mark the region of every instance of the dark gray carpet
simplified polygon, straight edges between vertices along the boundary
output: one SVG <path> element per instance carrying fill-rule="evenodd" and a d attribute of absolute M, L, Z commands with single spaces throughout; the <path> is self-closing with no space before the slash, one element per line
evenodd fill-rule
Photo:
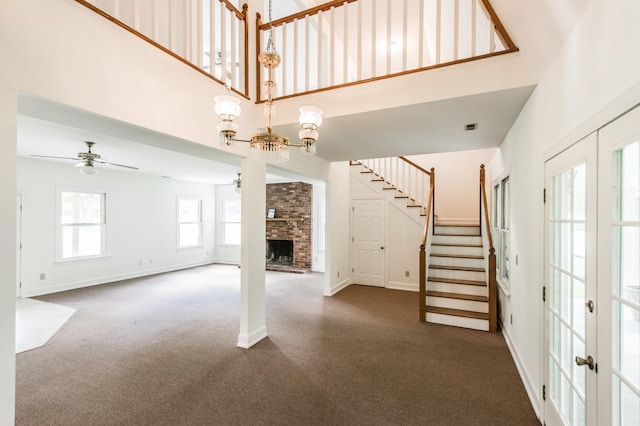
<path fill-rule="evenodd" d="M 332 298 L 323 297 L 319 274 L 267 273 L 267 326 L 269 337 L 247 351 L 236 347 L 239 325 L 239 268 L 215 265 L 45 296 L 39 299 L 79 309 L 47 346 L 17 355 L 17 425 L 453 425 L 539 425 L 502 335 L 421 323 L 417 319 L 417 294 L 363 286 L 350 286 Z"/>

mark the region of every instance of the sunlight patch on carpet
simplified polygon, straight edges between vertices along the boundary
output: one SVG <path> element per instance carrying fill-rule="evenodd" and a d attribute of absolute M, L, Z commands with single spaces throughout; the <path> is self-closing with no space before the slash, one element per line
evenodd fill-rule
<path fill-rule="evenodd" d="M 46 344 L 75 312 L 77 309 L 69 307 L 28 298 L 16 300 L 16 353 L 22 352 L 40 347 Z"/>

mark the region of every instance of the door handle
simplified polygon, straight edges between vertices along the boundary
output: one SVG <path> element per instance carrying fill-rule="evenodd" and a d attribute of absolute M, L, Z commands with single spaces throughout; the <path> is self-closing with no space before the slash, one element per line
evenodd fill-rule
<path fill-rule="evenodd" d="M 593 357 L 589 355 L 586 359 L 578 356 L 575 357 L 576 364 L 579 366 L 583 366 L 586 365 L 588 366 L 590 370 L 594 370 L 595 366 L 595 365 Z"/>
<path fill-rule="evenodd" d="M 595 308 L 594 303 L 592 300 L 587 301 L 585 304 L 588 309 L 590 313 L 593 313 Z"/>
<path fill-rule="evenodd" d="M 381 246 L 380 249 L 383 250 L 384 250 L 384 246 Z"/>

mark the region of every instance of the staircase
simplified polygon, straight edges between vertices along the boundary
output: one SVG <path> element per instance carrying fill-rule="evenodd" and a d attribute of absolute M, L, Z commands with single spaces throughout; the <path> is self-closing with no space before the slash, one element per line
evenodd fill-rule
<path fill-rule="evenodd" d="M 497 330 L 497 301 L 495 277 L 495 257 L 490 229 L 486 194 L 484 165 L 480 166 L 481 219 L 486 227 L 484 234 L 481 223 L 469 225 L 436 223 L 431 219 L 436 217 L 433 211 L 433 191 L 435 183 L 435 170 L 427 171 L 403 157 L 399 158 L 352 161 L 350 165 L 359 167 L 361 176 L 370 176 L 370 181 L 382 183 L 382 192 L 394 190 L 394 202 L 401 202 L 408 210 L 415 210 L 415 219 L 426 223 L 423 240 L 420 250 L 420 321 L 493 332 Z"/>
<path fill-rule="evenodd" d="M 489 331 L 489 304 L 484 252 L 479 225 L 449 225 L 435 224 L 431 246 L 431 252 L 429 256 L 426 293 L 426 321 L 434 323 L 456 326 L 481 330 Z"/>

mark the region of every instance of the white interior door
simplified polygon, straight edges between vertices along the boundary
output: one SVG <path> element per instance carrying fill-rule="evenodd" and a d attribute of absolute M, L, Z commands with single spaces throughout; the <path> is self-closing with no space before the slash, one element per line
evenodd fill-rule
<path fill-rule="evenodd" d="M 544 419 L 547 425 L 573 425 L 596 424 L 597 361 L 596 344 L 596 262 L 590 261 L 596 257 L 597 169 L 597 137 L 594 133 L 547 162 L 545 168 L 546 203 L 545 208 L 545 253 L 546 291 L 548 295 L 545 305 L 545 376 L 546 394 Z"/>
<path fill-rule="evenodd" d="M 385 258 L 384 254 L 385 238 L 385 204 L 382 198 L 354 200 L 354 262 L 353 283 L 383 287 L 385 286 Z"/>
<path fill-rule="evenodd" d="M 21 193 L 17 195 L 16 229 L 16 297 L 19 298 L 21 297 L 21 271 L 22 237 L 22 198 Z"/>
<path fill-rule="evenodd" d="M 599 131 L 599 208 L 598 231 L 599 251 L 598 255 L 599 299 L 599 352 L 599 394 L 607 396 L 600 398 L 598 412 L 599 424 L 624 425 L 640 425 L 640 106 Z"/>

